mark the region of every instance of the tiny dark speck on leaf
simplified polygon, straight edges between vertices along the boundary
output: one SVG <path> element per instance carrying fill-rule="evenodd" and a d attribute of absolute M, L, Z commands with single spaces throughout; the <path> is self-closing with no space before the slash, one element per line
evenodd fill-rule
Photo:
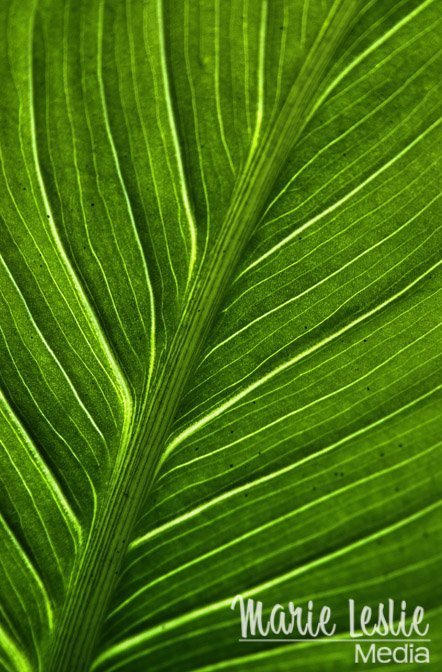
<path fill-rule="evenodd" d="M 367 342 L 367 339 L 364 339 L 364 342 Z"/>
<path fill-rule="evenodd" d="M 366 388 L 368 392 L 370 389 L 370 387 L 369 387 Z"/>
<path fill-rule="evenodd" d="M 385 453 L 384 455 L 384 452 L 381 452 L 380 455 L 382 457 L 384 457 Z"/>
<path fill-rule="evenodd" d="M 93 203 L 91 203 L 91 207 L 94 207 L 95 204 Z"/>
<path fill-rule="evenodd" d="M 230 468 L 233 468 L 234 465 L 232 464 L 230 464 Z"/>
<path fill-rule="evenodd" d="M 399 443 L 399 447 L 402 448 L 403 446 L 403 444 L 401 443 Z"/>

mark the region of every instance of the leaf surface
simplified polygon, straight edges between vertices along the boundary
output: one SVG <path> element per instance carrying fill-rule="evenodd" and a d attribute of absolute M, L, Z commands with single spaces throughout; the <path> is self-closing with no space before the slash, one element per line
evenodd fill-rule
<path fill-rule="evenodd" d="M 1 560 L 0 665 L 6 670 L 317 670 L 353 670 L 353 653 L 348 643 L 239 643 L 239 615 L 229 607 L 237 593 L 265 603 L 330 604 L 341 636 L 347 633 L 347 599 L 374 605 L 391 598 L 425 606 L 434 632 L 440 620 L 440 583 L 434 580 L 440 561 L 440 443 L 437 430 L 438 266 L 440 257 L 438 159 L 439 124 L 437 10 L 433 1 L 371 2 L 307 0 L 178 2 L 10 0 L 1 4 L 0 197 L 1 253 Z M 432 662 L 440 654 L 432 642 Z"/>

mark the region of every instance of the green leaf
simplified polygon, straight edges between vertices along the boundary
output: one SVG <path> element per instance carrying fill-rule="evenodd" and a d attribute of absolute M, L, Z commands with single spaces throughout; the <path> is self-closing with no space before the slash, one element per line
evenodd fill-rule
<path fill-rule="evenodd" d="M 235 594 L 262 600 L 266 609 L 277 603 L 330 605 L 340 638 L 347 636 L 347 600 L 373 606 L 390 598 L 424 606 L 432 635 L 440 624 L 440 442 L 437 430 L 438 283 L 436 277 L 441 242 L 438 227 L 438 8 L 433 0 L 303 0 L 148 0 L 5 0 L 1 3 L 0 196 L 1 264 L 0 326 L 1 556 L 0 667 L 6 671 L 221 670 L 354 670 L 353 646 L 346 642 L 240 642 L 239 613 L 229 608 Z M 442 656 L 439 644 L 431 642 L 432 664 Z"/>

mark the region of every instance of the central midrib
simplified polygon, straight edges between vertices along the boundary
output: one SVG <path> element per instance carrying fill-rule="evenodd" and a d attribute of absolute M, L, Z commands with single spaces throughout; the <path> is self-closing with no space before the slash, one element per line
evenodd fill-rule
<path fill-rule="evenodd" d="M 321 77 L 349 25 L 357 3 L 353 0 L 342 0 L 334 8 L 320 35 L 313 46 L 277 120 L 248 160 L 236 187 L 219 236 L 190 293 L 160 378 L 151 392 L 151 400 L 144 410 L 125 453 L 111 479 L 112 486 L 94 526 L 70 587 L 54 640 L 51 644 L 48 667 L 51 672 L 83 672 L 88 668 L 128 542 L 141 505 L 152 487 L 160 458 L 184 387 L 202 349 L 226 287 L 243 249 L 266 202 L 274 182 L 309 117 Z"/>

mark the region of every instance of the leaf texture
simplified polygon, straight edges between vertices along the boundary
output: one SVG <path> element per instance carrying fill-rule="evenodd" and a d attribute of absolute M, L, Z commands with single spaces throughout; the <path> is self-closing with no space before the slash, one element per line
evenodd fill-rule
<path fill-rule="evenodd" d="M 354 670 L 349 644 L 333 642 L 266 644 L 238 642 L 238 615 L 229 607 L 238 592 L 270 604 L 312 600 L 332 606 L 340 635 L 345 637 L 347 599 L 373 604 L 392 598 L 426 606 L 433 633 L 440 624 L 440 442 L 437 418 L 438 401 L 440 206 L 437 3 L 433 1 L 278 0 L 232 1 L 5 0 L 1 5 L 0 112 L 1 368 L 0 372 L 1 446 L 0 667 L 6 671 L 148 670 Z M 442 653 L 432 641 L 432 664 Z"/>

